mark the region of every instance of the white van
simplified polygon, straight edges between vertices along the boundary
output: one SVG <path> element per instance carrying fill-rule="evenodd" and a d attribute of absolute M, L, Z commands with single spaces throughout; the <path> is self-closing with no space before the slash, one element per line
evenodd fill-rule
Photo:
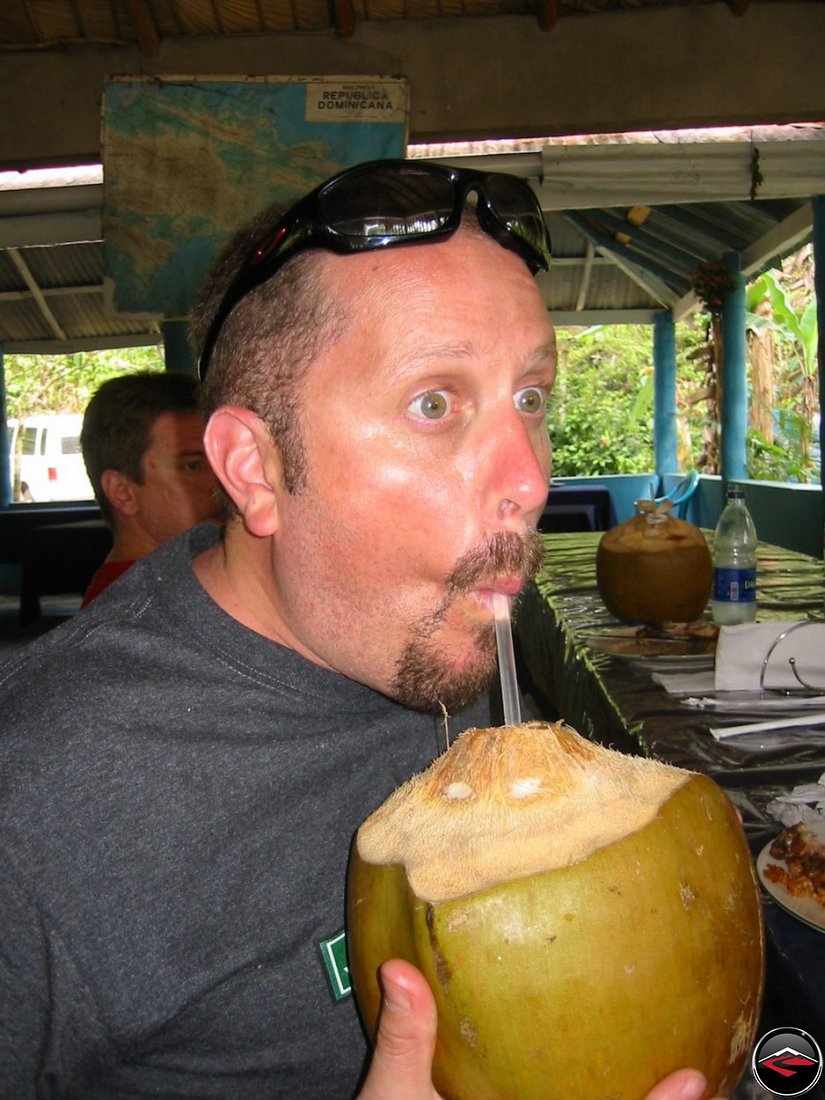
<path fill-rule="evenodd" d="M 44 414 L 27 417 L 20 423 L 16 445 L 14 478 L 17 500 L 37 502 L 88 500 L 94 496 L 87 474 L 80 446 L 80 435 L 83 419 L 83 413 L 73 414 Z"/>
<path fill-rule="evenodd" d="M 19 499 L 19 495 L 16 491 L 15 481 L 16 479 L 16 461 L 17 439 L 19 432 L 19 421 L 15 418 L 8 418 L 7 423 L 8 459 L 8 467 L 10 487 L 11 494 L 9 499 L 14 500 Z"/>

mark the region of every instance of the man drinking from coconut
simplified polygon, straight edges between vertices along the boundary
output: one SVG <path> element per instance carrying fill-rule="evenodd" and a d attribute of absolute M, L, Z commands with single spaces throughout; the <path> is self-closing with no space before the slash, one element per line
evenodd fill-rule
<path fill-rule="evenodd" d="M 214 269 L 192 323 L 206 397 L 205 449 L 225 495 L 227 524 L 195 528 L 132 566 L 108 599 L 36 643 L 4 667 L 0 861 L 0 1096 L 14 1096 L 346 1099 L 360 1090 L 364 1100 L 435 1100 L 429 1073 L 436 1027 L 433 999 L 419 971 L 396 959 L 382 967 L 384 1007 L 372 1063 L 363 1080 L 364 1045 L 341 951 L 348 842 L 361 821 L 402 781 L 443 749 L 446 711 L 451 738 L 468 726 L 492 724 L 485 696 L 496 667 L 492 594 L 516 595 L 542 557 L 535 529 L 551 471 L 544 405 L 554 377 L 553 333 L 532 276 L 550 261 L 542 212 L 524 182 L 415 161 L 374 163 L 344 172 L 284 213 L 268 212 L 238 236 Z M 702 1075 L 685 1069 L 660 1082 L 648 1100 L 688 1100 L 702 1095 Z"/>

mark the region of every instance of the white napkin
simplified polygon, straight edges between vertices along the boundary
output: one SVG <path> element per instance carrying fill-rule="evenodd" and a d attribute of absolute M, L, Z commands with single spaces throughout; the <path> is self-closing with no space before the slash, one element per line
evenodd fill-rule
<path fill-rule="evenodd" d="M 768 813 L 787 828 L 800 822 L 813 823 L 825 820 L 825 773 L 823 773 L 817 782 L 795 786 L 788 794 L 778 796 L 770 802 L 766 808 Z"/>
<path fill-rule="evenodd" d="M 789 658 L 795 658 L 796 668 L 802 677 L 820 691 L 825 692 L 825 622 L 802 621 L 763 622 L 720 627 L 716 652 L 714 686 L 717 691 L 759 690 L 763 664 L 770 651 L 764 679 L 764 689 L 802 690 L 802 686 L 795 676 Z"/>

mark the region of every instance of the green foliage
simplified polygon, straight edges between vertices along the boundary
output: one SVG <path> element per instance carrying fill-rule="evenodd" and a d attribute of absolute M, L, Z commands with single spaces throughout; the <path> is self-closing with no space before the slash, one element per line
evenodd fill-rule
<path fill-rule="evenodd" d="M 548 409 L 548 424 L 554 452 L 553 470 L 554 476 L 566 476 L 645 472 L 653 468 L 653 374 L 651 329 L 646 326 L 600 326 L 588 329 L 560 331 L 558 335 L 559 375 Z"/>
<path fill-rule="evenodd" d="M 89 352 L 80 352 L 68 355 L 6 355 L 3 360 L 6 394 L 6 412 L 8 417 L 22 419 L 27 416 L 39 413 L 72 413 L 84 411 L 92 395 L 103 382 L 117 375 L 146 370 L 164 370 L 162 347 L 145 347 Z"/>
<path fill-rule="evenodd" d="M 547 421 L 554 450 L 553 473 L 560 476 L 642 473 L 653 470 L 653 331 L 649 325 L 624 325 L 562 330 L 558 333 L 559 376 L 549 404 Z M 770 330 L 777 349 L 774 383 L 774 439 L 768 440 L 751 428 L 748 440 L 749 475 L 756 478 L 805 482 L 817 479 L 819 458 L 812 424 L 817 406 L 817 307 L 803 259 L 791 270 L 769 270 L 746 289 L 747 325 L 753 330 Z M 7 355 L 4 360 L 7 416 L 21 418 L 39 412 L 82 412 L 95 391 L 104 380 L 124 372 L 164 369 L 162 347 L 145 347 L 57 356 Z M 709 429 L 707 409 L 709 316 L 700 314 L 676 326 L 678 440 L 680 469 L 701 468 Z M 767 298 L 771 307 L 768 317 L 757 311 Z"/>
<path fill-rule="evenodd" d="M 798 417 L 779 414 L 773 441 L 768 441 L 758 431 L 750 429 L 747 440 L 747 464 L 749 477 L 758 480 L 805 483 L 811 480 L 812 462 L 803 458 L 804 453 L 800 437 L 800 422 Z"/>
<path fill-rule="evenodd" d="M 754 281 L 747 290 L 746 309 L 750 311 L 749 323 L 753 324 L 763 319 L 754 317 L 755 307 L 767 297 L 771 303 L 772 320 L 767 323 L 778 334 L 785 344 L 784 353 L 791 356 L 807 376 L 815 373 L 818 335 L 816 301 L 813 295 L 798 308 L 794 303 L 792 295 L 780 271 L 772 268 Z"/>
<path fill-rule="evenodd" d="M 572 476 L 646 472 L 654 470 L 653 429 L 653 328 L 644 324 L 559 331 L 558 335 L 559 377 L 548 409 L 548 424 L 554 452 L 554 476 Z M 677 404 L 680 468 L 693 468 L 703 443 L 704 411 L 700 399 L 706 369 L 700 353 L 706 340 L 703 324 L 692 321 L 676 325 Z"/>
<path fill-rule="evenodd" d="M 772 409 L 773 413 L 773 437 L 770 441 L 752 428 L 748 437 L 748 472 L 752 478 L 805 483 L 817 481 L 820 475 L 820 458 L 813 420 L 818 409 L 817 362 L 818 338 L 816 303 L 808 273 L 810 253 L 804 249 L 779 267 L 766 271 L 748 287 L 746 295 L 747 325 L 755 331 L 770 331 L 774 345 Z M 770 306 L 769 316 L 755 312 L 766 300 Z"/>

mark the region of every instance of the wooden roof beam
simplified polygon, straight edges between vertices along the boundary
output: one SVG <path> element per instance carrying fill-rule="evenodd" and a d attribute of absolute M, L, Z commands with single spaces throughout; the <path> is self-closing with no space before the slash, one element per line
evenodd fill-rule
<path fill-rule="evenodd" d="M 23 8 L 34 36 L 38 43 L 44 43 L 44 37 L 34 11 L 31 6 L 29 0 L 23 0 Z"/>
<path fill-rule="evenodd" d="M 340 38 L 349 38 L 355 33 L 356 25 L 354 6 L 352 0 L 331 0 L 333 24 Z"/>
<path fill-rule="evenodd" d="M 558 17 L 558 9 L 557 0 L 537 0 L 537 19 L 540 29 L 545 32 L 551 31 L 555 28 Z"/>
<path fill-rule="evenodd" d="M 150 12 L 144 0 L 127 0 L 127 8 L 132 25 L 134 29 L 140 51 L 145 56 L 156 57 L 160 51 L 161 40 Z"/>

